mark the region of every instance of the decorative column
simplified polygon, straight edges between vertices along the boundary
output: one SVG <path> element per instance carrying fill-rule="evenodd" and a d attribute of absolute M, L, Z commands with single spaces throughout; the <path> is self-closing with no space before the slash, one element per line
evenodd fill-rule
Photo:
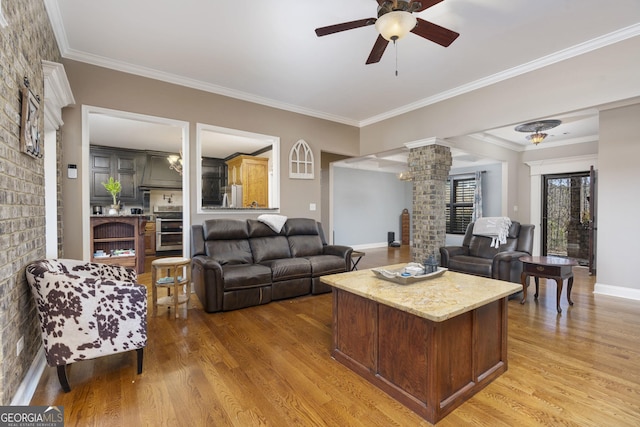
<path fill-rule="evenodd" d="M 409 168 L 413 181 L 413 217 L 412 226 L 413 236 L 412 259 L 416 262 L 422 262 L 432 254 L 439 264 L 439 247 L 444 246 L 446 237 L 446 203 L 445 196 L 446 182 L 452 163 L 452 158 L 449 146 L 439 145 L 435 138 L 430 140 L 427 144 L 413 145 L 408 144 L 410 151 L 408 160 Z"/>

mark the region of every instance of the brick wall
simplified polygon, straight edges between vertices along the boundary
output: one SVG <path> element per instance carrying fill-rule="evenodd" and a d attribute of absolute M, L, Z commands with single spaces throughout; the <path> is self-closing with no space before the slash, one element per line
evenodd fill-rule
<path fill-rule="evenodd" d="M 19 136 L 21 109 L 21 93 L 24 77 L 28 78 L 33 93 L 42 99 L 44 95 L 44 80 L 41 60 L 61 62 L 59 50 L 42 0 L 2 0 L 1 8 L 8 25 L 0 30 L 0 150 L 0 345 L 0 404 L 6 405 L 10 403 L 41 345 L 40 328 L 32 297 L 24 275 L 25 266 L 32 261 L 45 256 L 44 166 L 42 158 L 36 159 L 21 152 Z M 24 348 L 20 356 L 16 356 L 16 343 L 24 336 Z M 40 103 L 40 133 L 44 134 L 43 102 Z"/>
<path fill-rule="evenodd" d="M 411 149 L 408 160 L 410 172 L 413 180 L 413 211 L 412 226 L 413 235 L 412 258 L 415 262 L 422 262 L 432 255 L 439 262 L 439 247 L 444 246 L 446 238 L 446 201 L 445 196 L 446 182 L 452 162 L 451 152 L 448 147 L 434 144 Z"/>

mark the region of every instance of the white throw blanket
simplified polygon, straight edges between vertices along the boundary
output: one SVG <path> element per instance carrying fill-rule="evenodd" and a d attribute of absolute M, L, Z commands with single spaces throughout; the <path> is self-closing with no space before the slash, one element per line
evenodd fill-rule
<path fill-rule="evenodd" d="M 486 236 L 492 238 L 491 247 L 498 248 L 500 244 L 506 243 L 509 229 L 512 223 L 509 217 L 485 217 L 477 219 L 474 224 L 473 233 L 475 235 Z"/>
<path fill-rule="evenodd" d="M 258 216 L 257 220 L 264 223 L 277 233 L 279 233 L 287 220 L 286 216 L 271 214 L 263 214 Z"/>

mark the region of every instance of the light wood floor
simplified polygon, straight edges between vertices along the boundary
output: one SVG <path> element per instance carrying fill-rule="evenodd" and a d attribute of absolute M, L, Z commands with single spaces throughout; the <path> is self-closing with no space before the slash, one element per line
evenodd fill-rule
<path fill-rule="evenodd" d="M 330 294 L 293 299 L 226 313 L 208 314 L 200 310 L 196 297 L 186 319 L 172 319 L 164 308 L 156 318 L 148 317 L 148 339 L 142 375 L 135 375 L 135 351 L 72 364 L 69 370 L 71 393 L 62 393 L 54 369 L 46 367 L 31 405 L 64 405 L 66 426 L 414 426 L 430 424 L 330 358 L 332 310 Z M 523 307 L 517 299 L 509 301 L 508 371 L 440 422 L 439 426 L 477 425 L 482 426 L 640 426 L 640 303 L 622 299 L 592 295 L 595 277 L 590 277 L 584 268 L 576 268 L 573 294 L 574 306 L 568 309 L 564 290 L 561 316 L 555 311 L 555 283 L 541 282 L 541 298 L 535 302 L 530 291 L 530 299 Z M 358 267 L 365 268 L 408 261 L 410 251 L 406 248 L 368 250 Z M 146 273 L 139 277 L 141 283 L 150 284 L 150 275 Z"/>

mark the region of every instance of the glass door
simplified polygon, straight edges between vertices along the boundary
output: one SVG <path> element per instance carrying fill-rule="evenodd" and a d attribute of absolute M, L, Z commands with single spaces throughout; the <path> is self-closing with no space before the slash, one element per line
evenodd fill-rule
<path fill-rule="evenodd" d="M 542 243 L 542 254 L 551 256 L 568 257 L 575 259 L 581 265 L 590 265 L 593 249 L 592 216 L 593 204 L 591 199 L 594 194 L 591 190 L 592 178 L 589 171 L 567 174 L 543 175 Z"/>

